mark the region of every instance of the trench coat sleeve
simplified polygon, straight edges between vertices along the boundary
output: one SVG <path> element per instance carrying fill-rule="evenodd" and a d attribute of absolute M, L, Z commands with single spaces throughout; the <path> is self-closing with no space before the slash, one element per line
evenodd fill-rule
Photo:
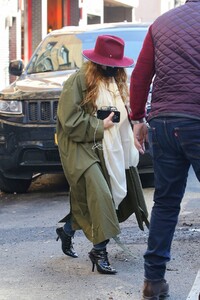
<path fill-rule="evenodd" d="M 82 67 L 79 71 L 74 74 L 66 81 L 62 92 L 59 101 L 57 116 L 58 118 L 58 124 L 57 129 L 58 137 L 59 139 L 60 125 L 62 128 L 62 130 L 67 137 L 76 143 L 85 143 L 94 141 L 94 132 L 95 134 L 95 140 L 98 141 L 102 140 L 103 136 L 103 121 L 98 119 L 94 116 L 86 113 L 81 104 L 86 92 L 85 78 L 84 73 L 84 68 Z"/>

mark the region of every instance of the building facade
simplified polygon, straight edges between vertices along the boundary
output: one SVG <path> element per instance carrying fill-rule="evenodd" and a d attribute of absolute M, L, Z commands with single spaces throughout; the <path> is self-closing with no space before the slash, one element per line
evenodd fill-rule
<path fill-rule="evenodd" d="M 21 9 L 22 9 L 21 5 L 21 1 L 11 0 L 1 0 L 0 3 L 1 7 L 0 14 L 0 41 L 1 39 L 0 48 L 0 54 L 1 52 L 0 59 L 0 89 L 1 89 L 9 84 L 11 79 L 9 75 L 8 68 L 9 61 L 21 57 Z"/>
<path fill-rule="evenodd" d="M 152 23 L 159 15 L 176 6 L 183 4 L 186 0 L 94 0 L 6 0 L 0 0 L 1 9 L 0 14 L 0 38 L 4 42 L 0 44 L 1 55 L 0 60 L 0 90 L 11 83 L 16 79 L 9 75 L 8 68 L 10 60 L 23 58 L 25 65 L 26 65 L 35 49 L 42 39 L 52 30 L 58 29 L 64 26 L 82 26 L 88 24 L 94 24 L 118 22 L 145 22 Z"/>

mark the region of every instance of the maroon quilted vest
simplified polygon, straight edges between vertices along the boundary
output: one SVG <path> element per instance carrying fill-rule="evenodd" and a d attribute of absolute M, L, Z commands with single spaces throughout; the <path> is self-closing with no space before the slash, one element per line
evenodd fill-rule
<path fill-rule="evenodd" d="M 157 116 L 184 116 L 192 118 L 200 119 L 200 0 L 188 0 L 187 3 L 164 14 L 156 19 L 152 26 L 152 32 L 151 30 L 155 51 L 155 66 L 156 74 L 153 85 L 152 98 L 152 107 L 150 115 L 150 118 Z"/>

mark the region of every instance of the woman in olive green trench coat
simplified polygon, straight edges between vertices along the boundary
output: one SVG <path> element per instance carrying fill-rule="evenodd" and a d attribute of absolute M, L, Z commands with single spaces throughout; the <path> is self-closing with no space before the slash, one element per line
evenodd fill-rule
<path fill-rule="evenodd" d="M 63 219 L 59 222 L 66 222 L 65 226 L 56 229 L 57 233 L 62 243 L 62 249 L 65 254 L 73 257 L 77 257 L 76 251 L 74 251 L 71 238 L 73 237 L 75 230 L 82 229 L 87 238 L 93 243 L 93 249 L 88 253 L 93 265 L 93 271 L 95 264 L 99 273 L 115 274 L 116 270 L 110 266 L 107 256 L 106 246 L 110 238 L 115 237 L 120 233 L 120 228 L 119 223 L 124 221 L 134 212 L 140 229 L 143 230 L 143 221 L 148 227 L 147 212 L 140 181 L 136 167 L 131 166 L 124 171 L 127 191 L 125 193 L 119 204 L 116 204 L 113 198 L 114 189 L 112 185 L 112 181 L 108 171 L 109 155 L 105 160 L 105 149 L 102 148 L 102 142 L 105 138 L 105 131 L 113 126 L 117 126 L 112 121 L 113 113 L 106 120 L 98 120 L 96 114 L 97 106 L 94 93 L 92 101 L 83 101 L 87 99 L 88 89 L 88 84 L 86 79 L 92 67 L 99 72 L 105 82 L 116 76 L 113 72 L 124 73 L 123 67 L 131 65 L 134 62 L 128 58 L 123 56 L 124 44 L 122 40 L 116 37 L 106 36 L 101 36 L 97 39 L 95 49 L 83 51 L 83 55 L 92 62 L 85 63 L 81 69 L 71 76 L 65 83 L 59 102 L 57 117 L 57 134 L 59 151 L 64 172 L 70 186 L 70 213 Z M 102 43 L 105 43 L 104 51 L 107 47 L 108 52 L 112 54 L 112 59 L 106 56 L 105 52 L 101 52 Z M 116 54 L 116 47 L 119 47 L 120 59 Z M 114 67 L 110 69 L 102 66 L 111 65 Z M 104 93 L 104 87 L 103 92 L 100 96 L 103 97 Z M 128 116 L 126 111 L 126 118 L 128 121 Z M 101 80 L 97 81 L 100 85 Z"/>

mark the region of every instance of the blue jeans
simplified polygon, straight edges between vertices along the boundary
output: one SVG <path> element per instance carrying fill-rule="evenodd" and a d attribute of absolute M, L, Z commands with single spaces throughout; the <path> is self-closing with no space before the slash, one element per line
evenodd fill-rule
<path fill-rule="evenodd" d="M 184 118 L 167 117 L 165 118 L 155 118 L 150 121 L 149 136 L 149 145 L 153 160 L 155 179 L 154 203 L 151 214 L 148 242 L 147 250 L 144 255 L 144 264 L 145 278 L 149 280 L 159 280 L 164 278 L 166 269 L 166 264 L 170 259 L 170 253 L 171 245 L 180 210 L 180 205 L 185 191 L 189 169 L 192 164 L 192 166 L 199 181 L 200 181 L 200 120 Z"/>

